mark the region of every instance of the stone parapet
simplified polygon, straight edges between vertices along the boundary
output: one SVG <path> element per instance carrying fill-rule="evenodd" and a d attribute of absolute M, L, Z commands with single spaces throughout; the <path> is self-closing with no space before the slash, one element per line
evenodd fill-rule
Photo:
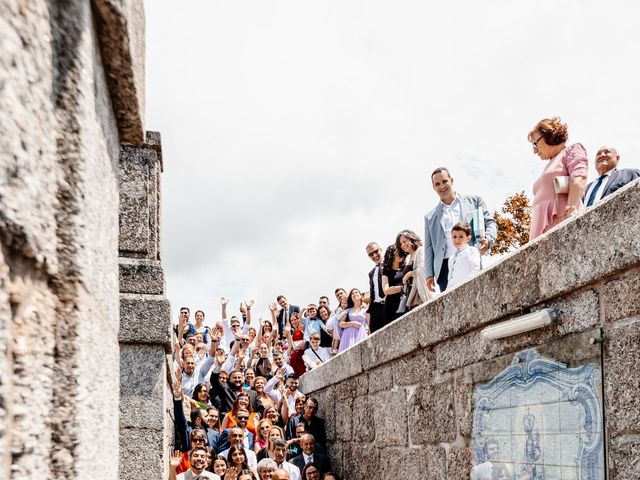
<path fill-rule="evenodd" d="M 402 477 L 432 478 L 469 479 L 471 466 L 468 451 L 472 444 L 475 385 L 486 382 L 510 365 L 514 354 L 530 347 L 571 366 L 595 357 L 602 362 L 608 474 L 611 479 L 640 478 L 640 463 L 631 460 L 638 449 L 640 434 L 639 404 L 640 376 L 635 367 L 640 360 L 640 216 L 640 183 L 634 182 L 571 221 L 561 225 L 456 288 L 409 313 L 301 378 L 301 391 L 319 398 L 322 414 L 327 420 L 329 452 L 345 479 L 387 478 L 402 469 Z M 541 329 L 498 340 L 489 340 L 480 335 L 484 327 L 550 306 L 560 314 L 555 322 Z M 603 349 L 597 342 L 604 333 Z"/>
<path fill-rule="evenodd" d="M 149 132 L 146 137 L 153 143 L 139 147 L 127 146 L 121 150 L 120 173 L 120 234 L 119 238 L 120 316 L 119 340 L 120 344 L 120 449 L 120 479 L 155 478 L 166 478 L 170 452 L 173 441 L 173 408 L 170 384 L 170 368 L 167 355 L 171 353 L 172 339 L 169 301 L 165 298 L 165 280 L 160 258 L 160 227 L 159 208 L 160 200 L 161 146 L 159 133 Z"/>

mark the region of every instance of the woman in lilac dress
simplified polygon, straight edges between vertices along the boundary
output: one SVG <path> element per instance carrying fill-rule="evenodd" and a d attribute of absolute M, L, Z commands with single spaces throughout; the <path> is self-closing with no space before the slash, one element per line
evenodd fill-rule
<path fill-rule="evenodd" d="M 579 143 L 567 146 L 568 136 L 567 125 L 561 122 L 559 118 L 542 119 L 528 135 L 528 139 L 532 144 L 534 153 L 547 163 L 543 171 L 534 184 L 533 189 L 534 196 L 530 232 L 530 240 L 536 238 L 561 222 L 575 215 L 583 209 L 582 199 L 585 194 L 588 165 L 588 158 L 584 147 Z M 555 177 L 569 177 L 567 193 L 556 193 L 554 187 Z"/>
<path fill-rule="evenodd" d="M 343 329 L 340 336 L 339 353 L 367 338 L 368 334 L 366 324 L 366 319 L 367 307 L 362 304 L 362 293 L 354 287 L 349 294 L 347 304 L 347 308 L 340 318 L 339 326 Z"/>

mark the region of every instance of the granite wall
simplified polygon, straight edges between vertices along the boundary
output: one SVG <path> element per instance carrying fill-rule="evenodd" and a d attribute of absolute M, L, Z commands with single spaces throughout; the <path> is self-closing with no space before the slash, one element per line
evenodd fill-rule
<path fill-rule="evenodd" d="M 516 353 L 533 346 L 540 354 L 575 367 L 586 359 L 601 359 L 606 433 L 606 467 L 612 480 L 640 479 L 640 372 L 640 213 L 640 183 L 635 182 L 589 211 L 550 232 L 455 289 L 408 314 L 357 345 L 301 378 L 301 390 L 320 399 L 320 415 L 327 419 L 330 457 L 345 479 L 397 478 L 470 479 L 474 404 L 474 386 L 486 382 L 509 365 Z M 545 328 L 503 339 L 489 341 L 481 336 L 482 328 L 547 306 L 559 310 L 559 319 Z"/>
<path fill-rule="evenodd" d="M 120 158 L 120 234 L 119 238 L 120 300 L 120 331 L 120 479 L 166 478 L 168 473 L 169 454 L 173 440 L 173 408 L 170 379 L 171 330 L 170 305 L 165 296 L 165 285 L 160 253 L 160 176 L 162 169 L 162 154 L 159 133 L 148 131 L 146 143 L 142 147 L 124 146 Z"/>
<path fill-rule="evenodd" d="M 121 144 L 141 147 L 145 141 L 143 122 L 144 94 L 144 26 L 142 0 L 36 1 L 0 0 L 0 479 L 118 478 L 119 452 L 120 327 L 118 247 L 119 241 L 119 164 Z"/>

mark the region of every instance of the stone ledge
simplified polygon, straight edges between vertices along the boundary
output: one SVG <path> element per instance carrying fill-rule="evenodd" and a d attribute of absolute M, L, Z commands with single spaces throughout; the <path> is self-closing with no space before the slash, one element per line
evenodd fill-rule
<path fill-rule="evenodd" d="M 159 260 L 141 259 L 136 259 L 120 257 L 119 264 L 120 293 L 143 294 L 164 295 L 165 291 L 165 278 L 161 262 Z"/>
<path fill-rule="evenodd" d="M 137 344 L 159 344 L 164 346 L 166 354 L 171 352 L 172 329 L 170 309 L 170 302 L 162 296 L 150 295 L 120 294 L 120 324 L 119 339 L 120 343 Z"/>
<path fill-rule="evenodd" d="M 521 314 L 524 309 L 542 304 L 553 305 L 551 300 L 584 287 L 621 271 L 640 265 L 640 226 L 637 209 L 640 204 L 640 181 L 636 180 L 574 219 L 555 228 L 520 250 L 511 254 L 479 275 L 426 304 L 410 312 L 357 346 L 359 352 L 340 354 L 324 365 L 304 375 L 301 380 L 301 388 L 308 393 L 321 389 L 406 355 L 422 347 L 430 347 L 449 339 L 477 330 L 494 321 Z M 577 325 L 569 329 L 578 332 L 582 327 Z M 521 336 L 526 341 L 527 334 Z"/>
<path fill-rule="evenodd" d="M 116 119 L 121 143 L 140 145 L 145 141 L 144 128 L 145 89 L 144 84 L 145 43 L 144 39 L 145 25 L 143 4 L 142 0 L 94 0 L 92 4 L 97 26 L 98 41 L 102 55 L 111 101 Z"/>
<path fill-rule="evenodd" d="M 361 343 L 350 348 L 338 356 L 331 359 L 322 366 L 315 369 L 303 375 L 300 380 L 300 390 L 307 393 L 318 390 L 327 386 L 355 376 L 362 372 L 362 354 L 363 344 Z"/>

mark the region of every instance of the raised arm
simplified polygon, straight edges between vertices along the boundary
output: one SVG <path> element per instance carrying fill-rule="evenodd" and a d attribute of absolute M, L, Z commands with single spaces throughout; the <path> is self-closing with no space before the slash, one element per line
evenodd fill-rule
<path fill-rule="evenodd" d="M 220 301 L 221 305 L 221 310 L 222 312 L 221 317 L 222 315 L 222 320 L 226 320 L 227 318 L 227 308 L 228 300 L 224 297 L 222 297 Z"/>

